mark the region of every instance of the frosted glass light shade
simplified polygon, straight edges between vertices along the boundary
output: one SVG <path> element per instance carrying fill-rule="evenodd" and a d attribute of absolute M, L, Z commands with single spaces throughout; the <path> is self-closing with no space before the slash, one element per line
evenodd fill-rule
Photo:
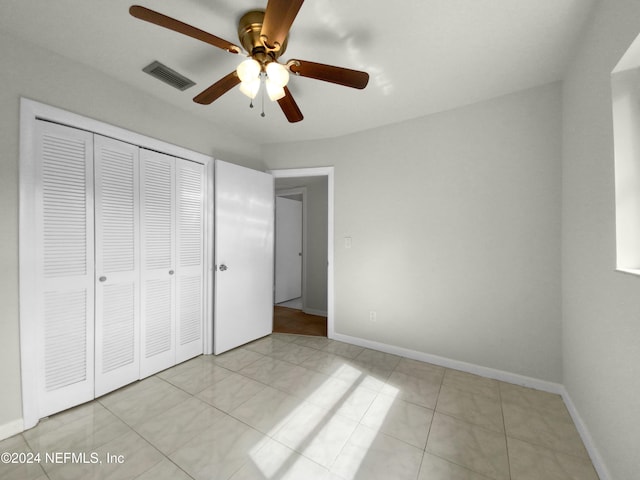
<path fill-rule="evenodd" d="M 284 87 L 279 85 L 274 82 L 268 77 L 265 82 L 266 86 L 267 93 L 271 101 L 276 101 L 284 97 L 285 95 Z"/>
<path fill-rule="evenodd" d="M 236 70 L 238 76 L 241 82 L 250 82 L 258 78 L 260 74 L 261 70 L 260 63 L 250 57 L 249 59 L 245 60 L 239 64 Z"/>
<path fill-rule="evenodd" d="M 287 69 L 282 65 L 274 61 L 270 63 L 266 66 L 266 73 L 269 79 L 276 85 L 280 87 L 286 86 L 289 80 L 289 73 Z"/>
<path fill-rule="evenodd" d="M 259 77 L 249 81 L 244 81 L 240 83 L 239 89 L 243 94 L 252 99 L 256 97 L 260 88 L 261 81 Z"/>

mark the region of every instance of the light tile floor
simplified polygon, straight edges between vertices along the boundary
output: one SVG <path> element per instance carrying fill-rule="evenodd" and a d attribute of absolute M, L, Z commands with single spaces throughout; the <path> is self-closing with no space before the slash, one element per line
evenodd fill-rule
<path fill-rule="evenodd" d="M 255 480 L 259 479 L 400 480 L 594 480 L 598 478 L 568 412 L 559 396 L 322 338 L 275 334 L 219 356 L 201 356 L 86 404 L 42 420 L 36 427 L 0 443 L 0 450 L 21 456 L 40 453 L 40 463 L 0 463 L 0 478 L 7 480 L 61 479 L 214 479 Z"/>

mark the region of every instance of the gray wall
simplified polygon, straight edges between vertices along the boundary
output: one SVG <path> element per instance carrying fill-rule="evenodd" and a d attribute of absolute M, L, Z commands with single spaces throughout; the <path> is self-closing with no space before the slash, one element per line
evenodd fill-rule
<path fill-rule="evenodd" d="M 561 382 L 560 230 L 561 85 L 557 83 L 412 121 L 335 139 L 264 147 L 264 158 L 270 169 L 334 165 L 335 169 L 335 330 L 341 333 L 555 382 Z M 345 236 L 353 237 L 353 248 L 343 248 Z M 369 322 L 370 310 L 377 311 L 377 323 Z"/>
<path fill-rule="evenodd" d="M 562 231 L 563 303 L 563 358 L 565 385 L 610 470 L 612 479 L 621 480 L 637 478 L 640 471 L 640 351 L 640 278 L 615 271 L 616 259 L 614 173 L 614 150 L 610 74 L 627 48 L 640 32 L 640 3 L 636 0 L 618 0 L 599 3 L 566 75 L 563 90 L 563 227 Z"/>
<path fill-rule="evenodd" d="M 55 106 L 200 152 L 249 166 L 260 166 L 260 151 L 258 147 L 223 132 L 217 126 L 163 104 L 156 99 L 108 78 L 98 72 L 36 47 L 30 46 L 0 33 L 0 139 L 0 217 L 2 221 L 0 232 L 0 374 L 0 426 L 22 418 L 21 403 L 18 300 L 18 200 L 19 100 L 22 96 Z"/>

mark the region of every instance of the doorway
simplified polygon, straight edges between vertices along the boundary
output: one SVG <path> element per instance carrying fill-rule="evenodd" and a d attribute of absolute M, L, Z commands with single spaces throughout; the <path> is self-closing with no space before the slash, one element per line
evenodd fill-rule
<path fill-rule="evenodd" d="M 275 170 L 270 172 L 274 178 L 276 196 L 302 202 L 302 246 L 301 257 L 302 261 L 301 294 L 298 298 L 288 298 L 283 302 L 276 304 L 274 296 L 274 332 L 325 335 L 332 339 L 334 333 L 333 322 L 333 167 Z M 276 235 L 276 253 L 279 237 Z M 274 277 L 274 293 L 276 288 L 276 282 Z"/>
<path fill-rule="evenodd" d="M 283 191 L 276 186 L 275 211 L 275 273 L 274 304 L 302 310 L 304 302 L 302 297 L 303 287 L 303 241 L 306 237 L 303 224 L 303 212 L 306 206 L 306 187 Z"/>

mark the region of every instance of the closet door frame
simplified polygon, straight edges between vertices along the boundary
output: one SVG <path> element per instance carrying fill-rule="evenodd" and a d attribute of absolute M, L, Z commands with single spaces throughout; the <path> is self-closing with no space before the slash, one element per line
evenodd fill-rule
<path fill-rule="evenodd" d="M 204 267 L 204 298 L 203 353 L 212 354 L 213 326 L 213 187 L 214 158 L 203 154 L 74 113 L 25 98 L 21 98 L 20 107 L 20 150 L 19 191 L 20 198 L 19 219 L 19 257 L 20 339 L 23 420 L 23 428 L 27 429 L 36 425 L 41 417 L 38 405 L 38 383 L 37 346 L 32 340 L 36 335 L 36 311 L 31 290 L 37 279 L 35 259 L 33 255 L 36 229 L 34 209 L 36 193 L 34 151 L 36 120 L 45 120 L 118 140 L 204 165 L 206 174 L 205 183 Z"/>

